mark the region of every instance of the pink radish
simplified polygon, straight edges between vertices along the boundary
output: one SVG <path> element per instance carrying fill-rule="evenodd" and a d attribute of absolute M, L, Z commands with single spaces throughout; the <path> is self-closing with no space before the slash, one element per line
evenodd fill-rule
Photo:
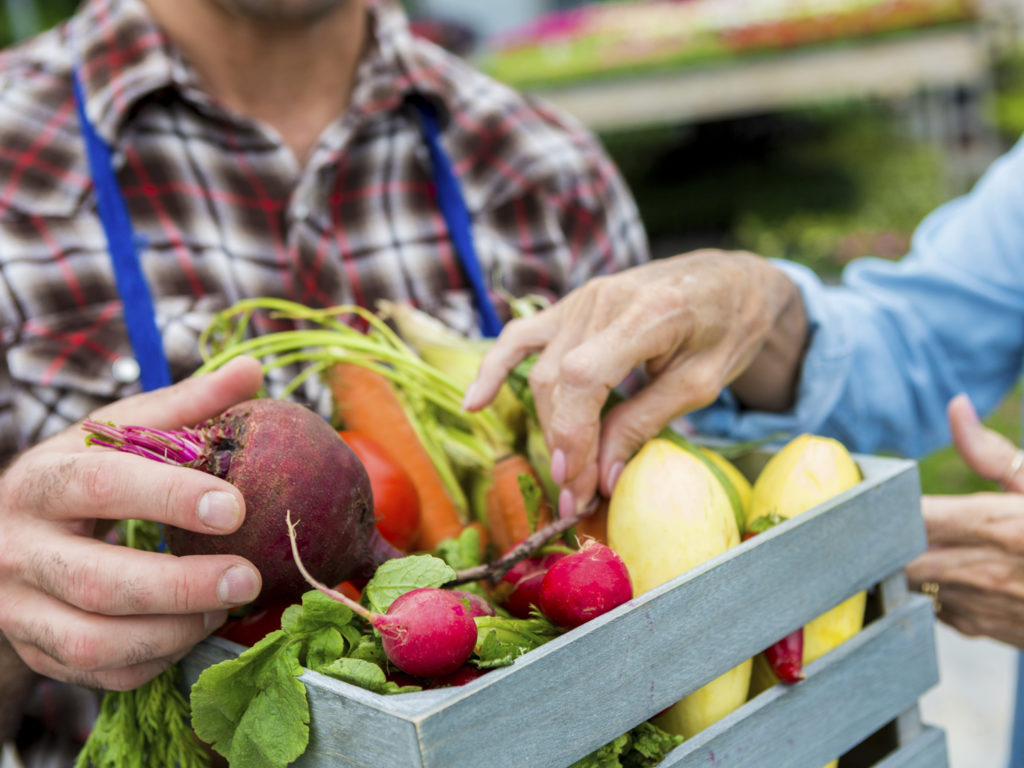
<path fill-rule="evenodd" d="M 195 468 L 225 479 L 239 489 L 247 505 L 244 523 L 236 532 L 226 535 L 203 534 L 169 526 L 164 530 L 168 546 L 175 555 L 212 554 L 236 554 L 248 558 L 260 571 L 263 582 L 258 604 L 295 603 L 308 586 L 291 559 L 285 511 L 290 510 L 304 521 L 300 542 L 310 570 L 320 579 L 333 585 L 351 578 L 369 578 L 380 563 L 403 555 L 380 536 L 375 526 L 373 501 L 368 475 L 356 455 L 322 417 L 300 404 L 268 398 L 246 401 L 193 428 L 162 430 L 85 421 L 82 427 L 90 432 L 88 442 L 171 464 Z"/>
<path fill-rule="evenodd" d="M 286 512 L 292 558 L 308 584 L 350 608 L 380 631 L 385 654 L 391 663 L 407 674 L 430 678 L 450 674 L 464 665 L 472 655 L 478 634 L 468 600 L 452 591 L 439 588 L 420 588 L 411 590 L 397 597 L 383 614 L 368 609 L 358 602 L 314 578 L 305 567 L 300 556 L 295 532 L 297 525 L 292 523 L 290 512 Z"/>
<path fill-rule="evenodd" d="M 545 555 L 524 559 L 515 564 L 505 575 L 494 590 L 498 603 L 513 616 L 524 619 L 529 618 L 533 609 L 540 610 L 540 599 L 541 585 L 548 570 L 554 563 L 567 555 L 563 552 L 554 552 Z"/>
<path fill-rule="evenodd" d="M 467 606 L 472 617 L 485 616 L 496 616 L 497 613 L 494 607 L 487 599 L 480 595 L 469 591 L 452 589 L 450 592 L 464 602 Z"/>
<path fill-rule="evenodd" d="M 574 628 L 632 599 L 632 589 L 627 568 L 621 558 L 610 548 L 594 540 L 588 540 L 580 549 L 560 559 L 549 568 L 542 581 L 540 593 L 540 607 L 543 614 L 553 623 L 566 628 Z"/>
<path fill-rule="evenodd" d="M 462 667 L 471 656 L 477 639 L 477 629 L 469 610 L 460 598 L 447 590 L 436 588 L 420 588 L 404 593 L 393 601 L 385 614 L 370 614 L 369 621 L 381 632 L 383 648 L 389 660 L 404 672 L 421 677 L 433 678 L 450 674 Z"/>

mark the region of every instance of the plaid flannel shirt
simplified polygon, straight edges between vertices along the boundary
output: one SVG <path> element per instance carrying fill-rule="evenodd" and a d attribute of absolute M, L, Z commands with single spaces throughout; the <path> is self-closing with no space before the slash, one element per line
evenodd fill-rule
<path fill-rule="evenodd" d="M 68 23 L 1 54 L 0 66 L 0 462 L 77 420 L 96 407 L 139 390 L 111 373 L 116 360 L 131 354 L 71 91 L 71 64 L 81 63 L 88 116 L 114 152 L 116 172 L 138 238 L 141 262 L 154 299 L 158 324 L 176 381 L 200 364 L 197 338 L 215 312 L 244 297 L 274 296 L 317 307 L 351 302 L 370 307 L 380 298 L 407 300 L 465 332 L 476 327 L 474 306 L 435 198 L 426 146 L 406 97 L 415 93 L 437 104 L 444 128 L 442 137 L 466 196 L 478 254 L 502 313 L 501 293 L 559 296 L 596 274 L 615 271 L 647 259 L 647 243 L 631 196 L 597 141 L 576 123 L 540 101 L 519 95 L 409 32 L 403 10 L 387 0 L 370 1 L 372 42 L 361 62 L 349 108 L 325 130 L 304 168 L 270 127 L 227 110 L 204 92 L 194 70 L 157 27 L 140 0 L 88 0 Z"/>

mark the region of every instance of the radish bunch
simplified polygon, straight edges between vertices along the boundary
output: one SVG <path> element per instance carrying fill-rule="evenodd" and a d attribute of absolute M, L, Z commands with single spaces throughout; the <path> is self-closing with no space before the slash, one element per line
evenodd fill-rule
<path fill-rule="evenodd" d="M 526 618 L 537 609 L 553 623 L 564 628 L 573 628 L 608 611 L 632 598 L 632 589 L 628 571 L 623 561 L 612 549 L 594 540 L 588 540 L 579 550 L 570 553 L 552 552 L 524 559 L 515 564 L 504 576 L 494 592 L 501 606 L 517 618 Z"/>

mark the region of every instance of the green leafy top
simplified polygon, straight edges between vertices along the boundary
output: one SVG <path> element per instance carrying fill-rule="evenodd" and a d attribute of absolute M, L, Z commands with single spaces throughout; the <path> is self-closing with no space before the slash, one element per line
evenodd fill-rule
<path fill-rule="evenodd" d="M 238 656 L 206 668 L 192 687 L 191 697 L 194 732 L 234 766 L 249 768 L 284 768 L 304 753 L 309 741 L 309 709 L 305 685 L 298 679 L 305 668 L 384 694 L 421 690 L 418 686 L 401 686 L 387 679 L 387 662 L 374 629 L 351 609 L 314 589 L 303 595 L 301 604 L 288 607 L 282 616 L 281 629 L 271 633 Z M 394 559 L 381 565 L 364 590 L 364 598 L 375 611 L 382 612 L 400 595 L 415 588 L 440 586 L 454 577 L 454 571 L 444 561 L 426 554 Z"/>

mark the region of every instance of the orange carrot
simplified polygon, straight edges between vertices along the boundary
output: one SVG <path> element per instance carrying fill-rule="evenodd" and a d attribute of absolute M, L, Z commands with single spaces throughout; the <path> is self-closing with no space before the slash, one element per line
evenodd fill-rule
<path fill-rule="evenodd" d="M 526 457 L 520 454 L 508 454 L 496 463 L 492 472 L 492 482 L 486 493 L 486 518 L 491 540 L 499 553 L 503 554 L 531 534 L 533 530 L 519 482 L 519 475 L 524 474 L 531 476 L 540 488 L 538 477 Z M 552 520 L 550 506 L 543 500 L 537 527 L 541 527 Z"/>
<path fill-rule="evenodd" d="M 336 415 L 346 429 L 354 430 L 377 442 L 399 466 L 407 472 L 416 487 L 420 501 L 420 532 L 414 548 L 421 551 L 431 551 L 444 539 L 457 536 L 464 527 L 456 507 L 427 451 L 420 440 L 392 386 L 384 375 L 356 363 L 338 363 L 329 370 L 327 380 L 333 396 Z"/>
<path fill-rule="evenodd" d="M 577 537 L 581 539 L 592 538 L 603 544 L 607 545 L 607 534 L 608 500 L 602 497 L 596 509 L 590 514 L 582 518 L 576 526 Z"/>
<path fill-rule="evenodd" d="M 484 557 L 490 542 L 490 536 L 489 532 L 484 524 L 478 521 L 472 521 L 465 527 L 477 529 L 480 541 L 480 553 L 481 557 Z"/>

